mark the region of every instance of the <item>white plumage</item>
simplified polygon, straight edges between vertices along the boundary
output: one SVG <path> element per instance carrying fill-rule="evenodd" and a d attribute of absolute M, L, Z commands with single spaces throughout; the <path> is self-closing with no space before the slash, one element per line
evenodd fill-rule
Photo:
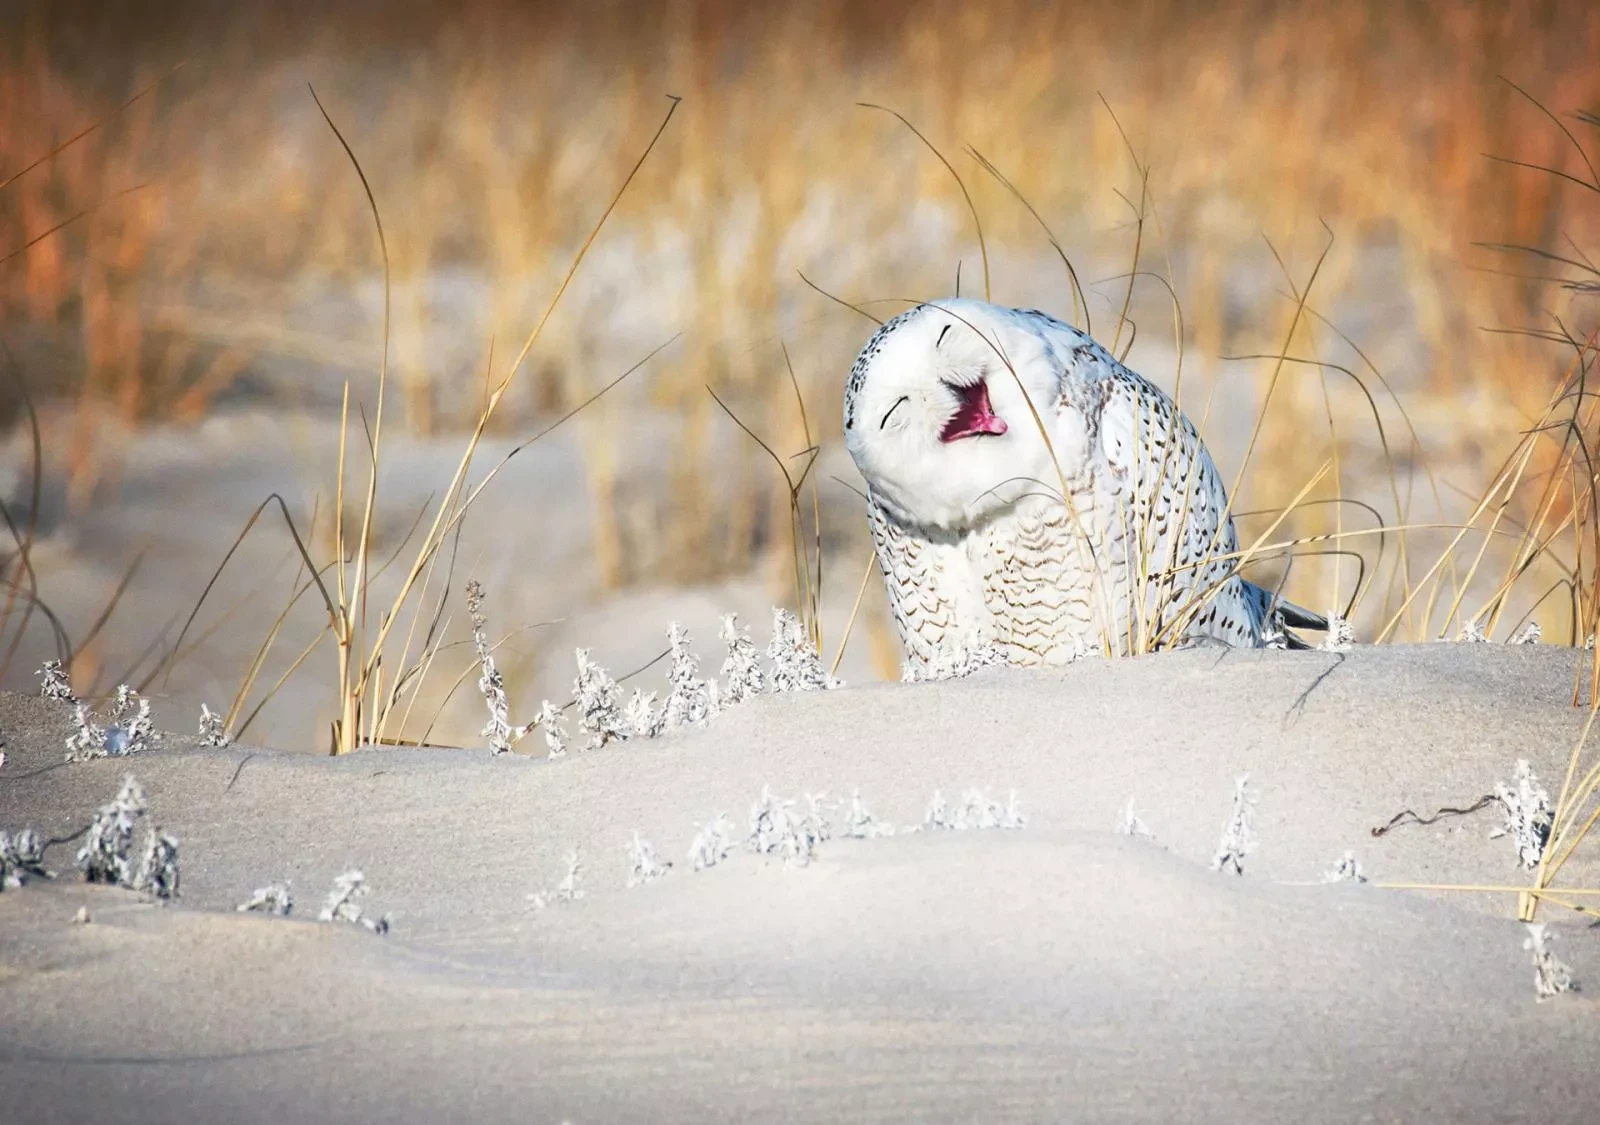
<path fill-rule="evenodd" d="M 1321 617 L 1285 603 L 1234 573 L 1237 540 L 1219 473 L 1193 425 L 1161 390 L 1121 364 L 1089 336 L 1043 313 L 954 298 L 917 306 L 884 324 L 861 351 L 850 373 L 843 406 L 846 443 L 867 484 L 873 539 L 909 670 L 961 665 L 996 655 L 1013 664 L 1062 664 L 1090 652 L 1123 653 L 1209 642 L 1244 648 L 1286 643 L 1283 624 L 1322 629 Z"/>

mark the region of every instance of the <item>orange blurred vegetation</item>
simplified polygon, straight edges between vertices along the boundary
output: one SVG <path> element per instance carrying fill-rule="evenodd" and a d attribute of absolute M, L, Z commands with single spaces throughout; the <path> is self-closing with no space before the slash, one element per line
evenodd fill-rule
<path fill-rule="evenodd" d="M 963 148 L 978 149 L 1048 222 L 1091 286 L 1095 328 L 1108 336 L 1122 299 L 1143 187 L 1129 147 L 1150 170 L 1139 269 L 1167 276 L 1181 303 L 1185 370 L 1215 381 L 1227 355 L 1277 350 L 1328 223 L 1335 236 L 1309 304 L 1343 327 L 1399 387 L 1438 464 L 1492 465 L 1547 400 L 1571 350 L 1485 327 L 1593 327 L 1545 261 L 1474 244 L 1521 244 L 1563 252 L 1594 245 L 1600 207 L 1559 176 L 1490 159 L 1494 155 L 1581 176 L 1583 164 L 1559 128 L 1501 77 L 1560 112 L 1600 106 L 1600 7 L 1583 3 L 992 2 L 743 4 L 726 0 L 594 3 L 284 5 L 241 14 L 220 3 L 174 3 L 152 23 L 140 6 L 62 4 L 36 9 L 0 39 L 0 180 L 11 175 L 159 78 L 156 88 L 68 150 L 0 190 L 0 256 L 71 220 L 0 267 L 0 322 L 36 393 L 79 399 L 70 458 L 79 498 L 92 497 L 103 473 L 96 435 L 107 420 L 195 419 L 224 397 L 269 394 L 325 402 L 343 376 L 371 377 L 378 353 L 377 252 L 363 198 L 304 88 L 312 82 L 363 162 L 389 231 L 396 294 L 392 345 L 407 426 L 420 434 L 469 426 L 483 402 L 483 364 L 492 340 L 518 340 L 673 94 L 684 106 L 561 308 L 499 424 L 566 410 L 679 329 L 686 337 L 625 400 L 604 400 L 581 420 L 598 520 L 596 561 L 609 582 L 726 573 L 787 521 L 787 493 L 757 449 L 709 440 L 720 419 L 708 383 L 786 455 L 805 446 L 778 342 L 785 342 L 826 438 L 847 361 L 870 325 L 804 285 L 797 273 L 854 302 L 931 297 L 982 284 L 971 221 L 947 170 L 891 117 L 856 105 L 871 101 L 904 113 L 950 159 L 971 190 L 991 245 L 995 300 L 1072 312 L 1066 277 L 1029 212 Z M 1357 451 L 1362 417 L 1330 434 L 1326 385 L 1305 377 L 1285 385 L 1264 428 L 1240 510 L 1287 502 L 1331 447 Z M 683 419 L 683 434 L 659 455 L 681 505 L 650 517 L 619 510 L 613 474 L 628 412 L 649 408 Z M 1132 364 L 1171 386 L 1176 353 L 1171 306 L 1159 281 L 1138 280 Z M 307 388 L 248 379 L 270 360 L 331 375 Z M 708 511 L 711 481 L 742 474 L 753 482 L 728 510 Z M 1334 337 L 1305 317 L 1293 347 L 1309 355 Z M 1221 391 L 1208 429 L 1228 460 Z M 1335 469 L 1333 494 L 1373 486 Z M 1265 374 L 1240 373 L 1259 394 Z"/>

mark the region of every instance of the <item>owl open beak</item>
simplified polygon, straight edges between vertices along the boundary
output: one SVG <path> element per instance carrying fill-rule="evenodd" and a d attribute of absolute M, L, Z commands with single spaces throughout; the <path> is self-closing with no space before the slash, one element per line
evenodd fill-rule
<path fill-rule="evenodd" d="M 1007 423 L 992 411 L 985 381 L 979 381 L 971 386 L 963 387 L 947 384 L 959 397 L 960 404 L 954 416 L 948 421 L 940 435 L 941 441 L 948 443 L 964 438 L 981 435 L 1001 435 L 1007 432 Z"/>

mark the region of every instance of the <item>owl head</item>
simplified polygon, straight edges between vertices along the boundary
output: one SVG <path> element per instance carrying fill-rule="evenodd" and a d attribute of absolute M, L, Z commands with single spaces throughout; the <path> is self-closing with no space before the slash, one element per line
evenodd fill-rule
<path fill-rule="evenodd" d="M 969 530 L 1043 488 L 1057 492 L 1055 463 L 1036 418 L 1051 426 L 1061 389 L 1061 368 L 1029 318 L 1013 310 L 975 300 L 949 299 L 921 304 L 885 323 L 860 352 L 851 371 L 845 395 L 844 428 L 847 447 L 879 503 L 903 525 L 954 532 Z"/>

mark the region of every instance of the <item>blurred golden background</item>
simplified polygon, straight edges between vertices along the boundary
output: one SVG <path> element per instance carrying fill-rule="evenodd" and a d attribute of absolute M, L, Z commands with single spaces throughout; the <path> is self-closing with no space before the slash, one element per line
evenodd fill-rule
<path fill-rule="evenodd" d="M 707 386 L 784 458 L 802 454 L 814 428 L 827 602 L 842 619 L 857 587 L 866 539 L 836 421 L 843 372 L 873 325 L 817 288 L 876 313 L 985 283 L 974 223 L 951 171 L 883 106 L 904 115 L 954 167 L 983 222 L 994 300 L 1074 315 L 1072 290 L 1046 224 L 1082 279 L 1093 330 L 1146 376 L 1173 388 L 1182 356 L 1183 399 L 1232 481 L 1258 414 L 1264 419 L 1236 507 L 1263 528 L 1331 456 L 1312 498 L 1360 498 L 1393 523 L 1466 518 L 1499 463 L 1540 415 L 1595 323 L 1600 188 L 1581 151 L 1599 152 L 1600 85 L 1600 8 L 1588 3 L 943 2 L 379 3 L 182 3 L 59 3 L 11 8 L 0 31 L 0 181 L 0 238 L 0 332 L 21 374 L 0 395 L 12 435 L 4 496 L 16 516 L 30 503 L 24 405 L 39 407 L 45 480 L 34 566 L 77 638 L 92 632 L 80 669 L 114 675 L 188 606 L 261 494 L 281 487 L 304 519 L 331 504 L 329 449 L 345 379 L 369 405 L 384 340 L 382 262 L 361 185 L 307 89 L 311 84 L 362 164 L 387 231 L 392 281 L 390 432 L 406 445 L 376 540 L 399 539 L 432 488 L 430 450 L 457 447 L 484 405 L 491 350 L 504 367 L 676 95 L 683 103 L 606 226 L 496 416 L 491 435 L 512 444 L 579 404 L 676 334 L 676 342 L 562 429 L 557 453 L 500 500 L 474 554 L 511 627 L 560 614 L 569 626 L 517 642 L 509 677 L 524 697 L 563 680 L 573 632 L 660 614 L 625 591 L 720 590 L 746 583 L 751 604 L 791 592 L 788 489 L 707 392 Z M 1352 559 L 1308 554 L 1287 578 L 1298 601 L 1333 606 L 1356 589 Z M 1381 627 L 1412 583 L 1369 539 L 1351 543 L 1377 575 L 1360 619 Z M 865 602 L 857 675 L 893 672 L 876 585 Z M 1284 523 L 1297 536 L 1372 524 L 1351 504 L 1306 504 Z M 1280 353 L 1347 367 L 1371 391 L 1394 457 L 1390 471 L 1363 388 L 1336 369 L 1290 363 L 1262 412 L 1274 364 L 1230 357 Z M 234 691 L 221 650 L 166 688 L 189 702 Z M 146 605 L 93 625 L 139 547 L 149 559 L 127 588 Z M 1406 616 L 1406 636 L 1455 631 L 1460 618 L 1445 596 L 1433 617 Z M 1548 630 L 1574 631 L 1570 605 L 1555 597 L 1537 606 Z M 33 625 L 18 651 L 49 655 L 49 635 Z M 196 473 L 237 486 L 193 495 Z M 37 662 L 18 657 L 5 682 L 20 685 Z M 809 413 L 797 411 L 785 348 Z M 33 162 L 103 120 L 49 161 Z M 1553 472 L 1554 449 L 1528 470 Z"/>

